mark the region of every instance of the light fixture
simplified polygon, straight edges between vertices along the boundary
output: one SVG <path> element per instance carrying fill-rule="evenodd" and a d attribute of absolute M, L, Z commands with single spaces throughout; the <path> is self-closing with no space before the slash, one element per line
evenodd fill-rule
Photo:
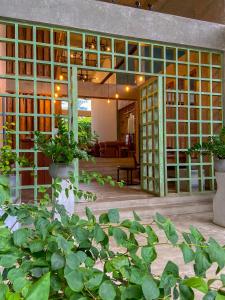
<path fill-rule="evenodd" d="M 57 92 L 58 91 L 62 90 L 61 89 L 61 88 L 58 84 L 56 87 Z"/>
<path fill-rule="evenodd" d="M 129 92 L 130 91 L 130 87 L 127 85 L 125 88 L 126 92 Z"/>
<path fill-rule="evenodd" d="M 95 49 L 95 45 L 92 41 L 91 45 L 91 49 Z"/>
<path fill-rule="evenodd" d="M 110 104 L 110 99 L 109 100 L 108 98 L 107 103 Z"/>
<path fill-rule="evenodd" d="M 115 97 L 117 100 L 119 97 L 119 96 L 118 92 L 116 92 Z"/>
<path fill-rule="evenodd" d="M 111 50 L 110 45 L 109 47 L 108 45 L 106 49 L 109 53 Z"/>
<path fill-rule="evenodd" d="M 58 98 L 58 93 L 55 93 L 55 98 Z"/>
<path fill-rule="evenodd" d="M 59 76 L 60 81 L 61 80 L 65 79 L 64 78 L 62 74 Z"/>
<path fill-rule="evenodd" d="M 74 58 L 74 54 L 70 54 L 70 57 L 73 58 Z"/>
<path fill-rule="evenodd" d="M 142 82 L 144 78 L 142 77 L 144 76 L 140 76 L 139 79 L 140 82 Z"/>

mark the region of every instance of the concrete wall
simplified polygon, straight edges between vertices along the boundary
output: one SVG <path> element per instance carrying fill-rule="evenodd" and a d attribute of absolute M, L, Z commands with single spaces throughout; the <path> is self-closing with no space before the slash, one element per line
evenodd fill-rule
<path fill-rule="evenodd" d="M 0 60 L 0 75 L 6 73 L 6 62 L 2 60 Z M 5 79 L 1 79 L 0 82 L 0 93 L 5 93 L 6 89 L 6 81 Z M 0 56 L 5 56 L 6 54 L 6 46 L 3 42 L 2 45 L 0 42 Z M 0 36 L 5 36 L 6 29 L 5 26 L 1 25 L 0 26 Z M 0 113 L 2 112 L 3 106 L 3 102 L 1 96 L 0 98 Z M 0 132 L 2 129 L 3 123 L 3 119 L 1 116 L 0 118 Z M 3 144 L 2 137 L 0 134 L 0 148 Z"/>
<path fill-rule="evenodd" d="M 225 49 L 225 26 L 218 24 L 208 23 L 170 15 L 147 11 L 144 10 L 91 0 L 25 0 L 0 0 L 0 16 L 15 19 L 31 21 L 37 23 L 43 23 L 63 26 L 112 34 L 137 38 L 147 39 L 172 43 L 217 49 Z"/>
<path fill-rule="evenodd" d="M 99 141 L 116 141 L 117 139 L 117 104 L 115 100 L 110 101 L 108 105 L 107 100 L 101 99 L 94 99 L 96 100 L 92 100 L 92 131 L 97 133 L 99 137 Z"/>

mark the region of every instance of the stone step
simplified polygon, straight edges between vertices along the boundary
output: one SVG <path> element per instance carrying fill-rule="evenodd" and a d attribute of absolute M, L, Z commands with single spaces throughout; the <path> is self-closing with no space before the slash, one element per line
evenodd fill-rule
<path fill-rule="evenodd" d="M 208 194 L 204 194 L 187 196 L 173 196 L 160 198 L 156 197 L 147 199 L 140 199 L 120 201 L 115 201 L 99 202 L 97 201 L 93 203 L 88 202 L 82 203 L 77 203 L 75 206 L 75 212 L 81 216 L 85 216 L 85 207 L 87 206 L 93 211 L 96 216 L 98 216 L 104 212 L 111 208 L 118 208 L 122 219 L 127 218 L 131 218 L 133 214 L 133 211 L 137 212 L 143 220 L 146 220 L 153 217 L 157 211 L 158 212 L 167 216 L 172 216 L 186 214 L 197 213 L 212 212 L 212 203 L 213 193 Z"/>

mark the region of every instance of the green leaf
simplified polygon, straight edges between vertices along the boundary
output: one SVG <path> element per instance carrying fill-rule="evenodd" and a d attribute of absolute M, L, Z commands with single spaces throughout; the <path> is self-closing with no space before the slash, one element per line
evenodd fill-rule
<path fill-rule="evenodd" d="M 100 215 L 99 219 L 99 223 L 102 224 L 108 224 L 109 222 L 109 218 L 107 213 L 104 213 Z"/>
<path fill-rule="evenodd" d="M 63 268 L 65 264 L 65 260 L 63 256 L 58 253 L 53 253 L 51 257 L 51 266 L 52 270 L 58 270 Z"/>
<path fill-rule="evenodd" d="M 120 218 L 118 209 L 111 209 L 108 211 L 108 216 L 110 224 L 111 223 L 119 223 Z"/>
<path fill-rule="evenodd" d="M 225 295 L 223 295 L 220 293 L 219 292 L 216 296 L 215 300 L 225 300 Z"/>
<path fill-rule="evenodd" d="M 160 286 L 160 288 L 170 288 L 174 287 L 177 282 L 179 279 L 179 271 L 178 266 L 174 263 L 170 261 L 166 264 L 166 265 L 161 277 Z"/>
<path fill-rule="evenodd" d="M 137 221 L 141 221 L 141 219 L 135 211 L 133 211 L 134 220 Z"/>
<path fill-rule="evenodd" d="M 201 276 L 205 277 L 205 274 L 207 270 L 211 267 L 211 264 L 208 257 L 208 254 L 201 250 L 202 249 L 197 249 L 197 251 L 195 253 L 195 262 L 194 267 L 195 273 L 197 276 Z"/>
<path fill-rule="evenodd" d="M 215 291 L 209 291 L 203 298 L 202 300 L 215 300 L 217 295 L 217 292 Z"/>
<path fill-rule="evenodd" d="M 35 241 L 32 241 L 29 245 L 31 252 L 34 253 L 39 252 L 43 250 L 43 242 L 39 240 Z"/>
<path fill-rule="evenodd" d="M 191 288 L 197 289 L 197 290 L 201 292 L 206 293 L 208 292 L 208 286 L 206 282 L 205 282 L 203 278 L 197 277 L 191 277 L 193 278 L 184 279 L 182 283 L 187 286 Z"/>
<path fill-rule="evenodd" d="M 1 283 L 0 286 L 0 299 L 5 300 L 5 296 L 9 289 L 8 286 L 4 285 L 6 284 Z"/>
<path fill-rule="evenodd" d="M 174 245 L 177 243 L 178 239 L 178 237 L 175 226 L 174 225 L 171 221 L 171 220 L 164 217 L 161 214 L 157 213 L 154 219 L 159 228 L 163 230 L 165 233 L 168 240 Z"/>
<path fill-rule="evenodd" d="M 194 294 L 193 290 L 189 287 L 185 285 L 181 284 L 179 286 L 180 296 L 180 300 L 194 300 Z"/>
<path fill-rule="evenodd" d="M 88 289 L 90 290 L 94 290 L 98 288 L 101 284 L 103 279 L 104 274 L 100 272 L 96 273 L 92 276 L 92 278 L 88 280 L 86 284 L 85 284 Z"/>
<path fill-rule="evenodd" d="M 95 222 L 96 220 L 96 219 L 91 210 L 89 209 L 91 208 L 86 207 L 85 209 L 86 215 L 89 221 Z"/>
<path fill-rule="evenodd" d="M 105 238 L 106 237 L 105 233 L 102 228 L 101 228 L 99 224 L 95 224 L 94 231 L 94 238 L 97 243 L 102 242 Z"/>
<path fill-rule="evenodd" d="M 17 260 L 17 256 L 15 256 L 11 254 L 6 254 L 8 255 L 3 255 L 0 260 L 0 266 L 4 267 L 5 268 L 10 268 L 14 266 L 16 264 Z"/>
<path fill-rule="evenodd" d="M 21 246 L 29 242 L 28 239 L 31 235 L 30 229 L 29 231 L 27 228 L 21 228 L 13 232 L 13 236 L 14 244 L 18 246 Z"/>
<path fill-rule="evenodd" d="M 129 266 L 129 261 L 128 257 L 127 257 L 123 255 L 115 257 L 111 260 L 111 262 L 112 264 L 116 270 L 120 270 L 122 267 Z"/>
<path fill-rule="evenodd" d="M 225 265 L 225 250 L 212 238 L 210 238 L 209 241 L 208 253 L 211 261 L 217 263 L 220 269 L 223 269 Z"/>
<path fill-rule="evenodd" d="M 113 236 L 118 245 L 122 245 L 121 246 L 127 241 L 127 236 L 125 232 L 119 228 L 113 228 Z"/>
<path fill-rule="evenodd" d="M 179 246 L 182 251 L 183 256 L 184 260 L 184 261 L 186 264 L 194 260 L 194 253 L 192 249 L 191 249 L 189 245 L 187 245 L 184 241 L 183 243 L 179 245 Z"/>
<path fill-rule="evenodd" d="M 154 247 L 151 247 L 145 246 L 141 248 L 141 255 L 144 261 L 148 264 L 152 263 L 156 258 L 157 256 L 156 252 Z"/>
<path fill-rule="evenodd" d="M 47 300 L 49 299 L 50 287 L 50 273 L 46 273 L 48 274 L 43 275 L 38 281 L 33 284 L 29 290 L 26 300 Z"/>
<path fill-rule="evenodd" d="M 70 288 L 72 290 L 76 292 L 79 292 L 83 290 L 84 285 L 83 280 L 83 276 L 81 272 L 77 269 L 67 273 L 66 275 L 65 273 L 65 277 Z"/>
<path fill-rule="evenodd" d="M 79 251 L 75 253 L 71 253 L 66 256 L 66 263 L 69 268 L 73 270 L 77 269 L 82 263 L 84 263 L 87 257 L 87 256 L 84 252 L 80 251 Z"/>
<path fill-rule="evenodd" d="M 147 276 L 144 277 L 142 285 L 142 290 L 146 300 L 151 300 L 159 298 L 160 292 L 158 287 L 156 283 L 153 278 L 147 275 Z"/>
<path fill-rule="evenodd" d="M 133 286 L 128 286 L 123 292 L 122 294 L 123 298 L 121 299 L 142 299 L 143 295 L 141 287 L 137 285 L 131 285 Z"/>
<path fill-rule="evenodd" d="M 146 227 L 146 232 L 148 236 L 147 238 L 149 246 L 150 245 L 154 245 L 152 244 L 158 243 L 159 239 L 158 241 L 158 237 L 155 232 L 152 228 L 153 227 L 147 226 Z"/>
<path fill-rule="evenodd" d="M 221 274 L 220 277 L 221 280 L 223 284 L 224 287 L 225 285 L 225 274 Z"/>
<path fill-rule="evenodd" d="M 109 281 L 104 281 L 101 285 L 99 289 L 99 296 L 100 296 L 102 300 L 114 300 L 116 297 L 116 292 L 115 288 L 111 282 Z"/>

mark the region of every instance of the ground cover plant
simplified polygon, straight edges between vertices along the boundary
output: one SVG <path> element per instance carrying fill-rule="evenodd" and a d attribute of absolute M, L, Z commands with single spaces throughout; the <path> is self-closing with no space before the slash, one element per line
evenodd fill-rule
<path fill-rule="evenodd" d="M 225 249 L 212 238 L 207 241 L 198 230 L 191 226 L 189 232 L 185 232 L 179 238 L 175 227 L 170 220 L 157 213 L 151 225 L 143 225 L 135 212 L 133 220 L 120 220 L 118 210 L 112 209 L 100 216 L 99 221 L 87 207 L 86 212 L 86 219 L 81 219 L 76 215 L 68 216 L 63 206 L 56 205 L 56 209 L 60 215 L 60 219 L 55 219 L 44 204 L 23 204 L 18 206 L 9 204 L 1 206 L 4 212 L 0 219 L 0 266 L 1 270 L 0 283 L 0 300 L 33 300 L 62 299 L 75 300 L 100 299 L 104 300 L 125 299 L 141 300 L 162 299 L 180 299 L 187 300 L 195 299 L 194 291 L 198 290 L 202 295 L 202 299 L 207 300 L 213 299 L 220 300 L 225 299 L 225 274 L 217 274 L 225 267 Z M 184 263 L 193 263 L 193 276 L 180 276 L 179 267 L 174 261 L 168 261 L 162 273 L 156 275 L 151 272 L 151 265 L 157 258 L 157 248 L 165 245 L 165 241 L 161 242 L 155 230 L 155 225 L 164 232 L 172 251 L 174 247 L 179 247 L 183 254 Z M 11 228 L 4 227 L 4 221 L 9 216 L 16 216 L 21 227 L 13 232 L 14 223 Z M 217 271 L 214 278 L 206 279 L 206 272 L 213 264 L 217 264 Z M 115 242 L 119 250 L 112 246 Z M 140 234 L 143 242 L 138 241 Z"/>

